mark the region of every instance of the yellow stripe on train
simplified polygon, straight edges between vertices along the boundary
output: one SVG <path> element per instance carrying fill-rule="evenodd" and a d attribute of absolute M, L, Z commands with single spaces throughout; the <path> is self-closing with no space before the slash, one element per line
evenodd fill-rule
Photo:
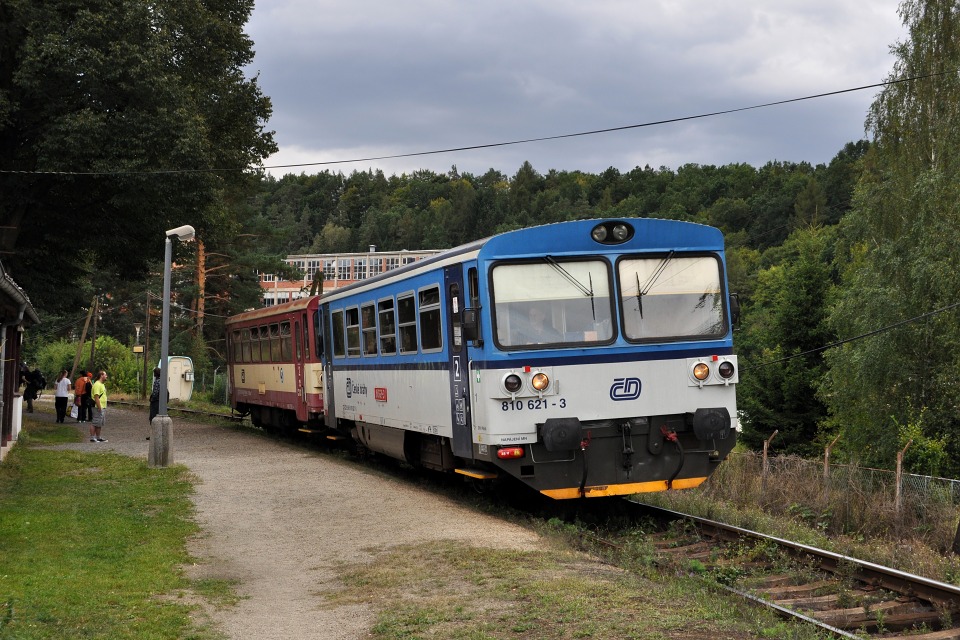
<path fill-rule="evenodd" d="M 666 481 L 652 481 L 648 482 L 608 485 L 588 486 L 584 488 L 584 497 L 599 497 L 623 495 L 628 495 L 638 493 L 666 491 L 668 487 Z M 580 491 L 579 487 L 541 490 L 542 494 L 555 499 L 571 499 L 580 497 Z M 707 477 L 687 478 L 674 480 L 669 488 L 676 489 L 685 489 L 697 487 L 705 481 Z"/>

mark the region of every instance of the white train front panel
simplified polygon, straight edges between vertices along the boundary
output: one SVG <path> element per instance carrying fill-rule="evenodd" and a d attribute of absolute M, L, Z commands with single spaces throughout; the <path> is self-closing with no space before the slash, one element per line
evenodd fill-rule
<path fill-rule="evenodd" d="M 550 418 L 577 417 L 581 422 L 690 413 L 704 407 L 726 407 L 732 417 L 736 415 L 735 400 L 736 377 L 725 379 L 715 372 L 721 363 L 728 362 L 736 366 L 736 356 L 699 357 L 634 362 L 555 366 L 529 366 L 471 371 L 474 443 L 480 444 L 505 445 L 531 443 L 538 441 L 537 426 Z M 513 374 L 522 380 L 522 389 L 514 394 L 506 392 L 504 380 Z M 711 369 L 708 379 L 701 381 L 694 377 L 693 368 L 702 361 Z M 542 392 L 534 389 L 533 380 L 538 374 L 545 375 L 550 383 Z"/>

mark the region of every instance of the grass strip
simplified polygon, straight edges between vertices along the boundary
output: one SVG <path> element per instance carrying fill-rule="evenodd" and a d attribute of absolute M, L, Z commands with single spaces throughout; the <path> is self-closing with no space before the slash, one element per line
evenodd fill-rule
<path fill-rule="evenodd" d="M 188 597 L 191 585 L 180 569 L 189 560 L 185 541 L 197 532 L 190 495 L 192 487 L 188 470 L 183 466 L 149 469 L 144 461 L 112 453 L 43 449 L 32 445 L 78 441 L 81 434 L 72 426 L 38 423 L 27 420 L 20 442 L 0 466 L 0 536 L 5 550 L 0 556 L 0 638 L 36 639 L 89 638 L 133 639 L 172 638 L 213 638 L 210 632 L 196 626 L 190 614 L 195 610 Z"/>
<path fill-rule="evenodd" d="M 817 637 L 813 631 L 785 622 L 719 590 L 698 577 L 666 575 L 651 567 L 638 572 L 602 564 L 570 549 L 560 535 L 551 546 L 534 552 L 472 547 L 455 540 L 399 546 L 382 552 L 374 562 L 342 565 L 339 572 L 342 588 L 327 595 L 328 607 L 363 605 L 376 610 L 376 621 L 368 636 L 376 640 L 448 639 L 477 640 L 560 640 L 583 638 L 614 640 L 708 640 L 764 638 L 807 640 Z"/>

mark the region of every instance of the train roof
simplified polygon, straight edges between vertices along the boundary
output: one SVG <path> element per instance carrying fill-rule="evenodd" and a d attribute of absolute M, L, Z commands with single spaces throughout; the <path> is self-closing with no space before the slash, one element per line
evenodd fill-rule
<path fill-rule="evenodd" d="M 623 252 L 661 250 L 692 251 L 722 251 L 724 246 L 723 234 L 719 229 L 698 223 L 652 218 L 600 218 L 584 220 L 559 222 L 509 231 L 482 239 L 448 250 L 425 259 L 379 275 L 323 294 L 323 300 L 333 299 L 356 292 L 381 282 L 483 254 L 492 257 L 507 256 L 522 257 L 528 255 L 560 255 L 596 251 L 600 245 L 590 237 L 591 230 L 600 222 L 626 222 L 634 228 L 634 234 L 630 241 L 619 245 L 607 245 L 607 250 Z"/>
<path fill-rule="evenodd" d="M 319 296 L 309 296 L 304 298 L 300 298 L 292 301 L 248 311 L 232 316 L 225 321 L 225 325 L 229 325 L 255 319 L 270 318 L 280 314 L 308 310 L 316 307 Z"/>
<path fill-rule="evenodd" d="M 427 258 L 326 293 L 248 312 L 229 318 L 227 324 L 274 315 L 307 307 L 313 299 L 333 300 L 388 280 L 471 258 L 482 253 L 495 257 L 575 253 L 596 251 L 599 245 L 590 236 L 591 230 L 600 222 L 625 222 L 633 227 L 634 233 L 630 240 L 619 245 L 608 245 L 608 249 L 627 253 L 640 250 L 723 251 L 724 242 L 720 229 L 697 223 L 653 218 L 598 218 L 585 220 L 559 222 L 509 231 L 465 244 Z"/>

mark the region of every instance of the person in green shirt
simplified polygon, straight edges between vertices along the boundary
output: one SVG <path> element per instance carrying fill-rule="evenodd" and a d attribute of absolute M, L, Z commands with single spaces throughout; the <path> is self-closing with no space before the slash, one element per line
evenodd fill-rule
<path fill-rule="evenodd" d="M 100 370 L 92 387 L 91 396 L 94 402 L 93 413 L 93 417 L 90 428 L 91 442 L 107 442 L 107 440 L 101 437 L 101 432 L 105 422 L 105 417 L 107 405 L 107 393 L 105 384 L 107 377 L 106 371 Z"/>

